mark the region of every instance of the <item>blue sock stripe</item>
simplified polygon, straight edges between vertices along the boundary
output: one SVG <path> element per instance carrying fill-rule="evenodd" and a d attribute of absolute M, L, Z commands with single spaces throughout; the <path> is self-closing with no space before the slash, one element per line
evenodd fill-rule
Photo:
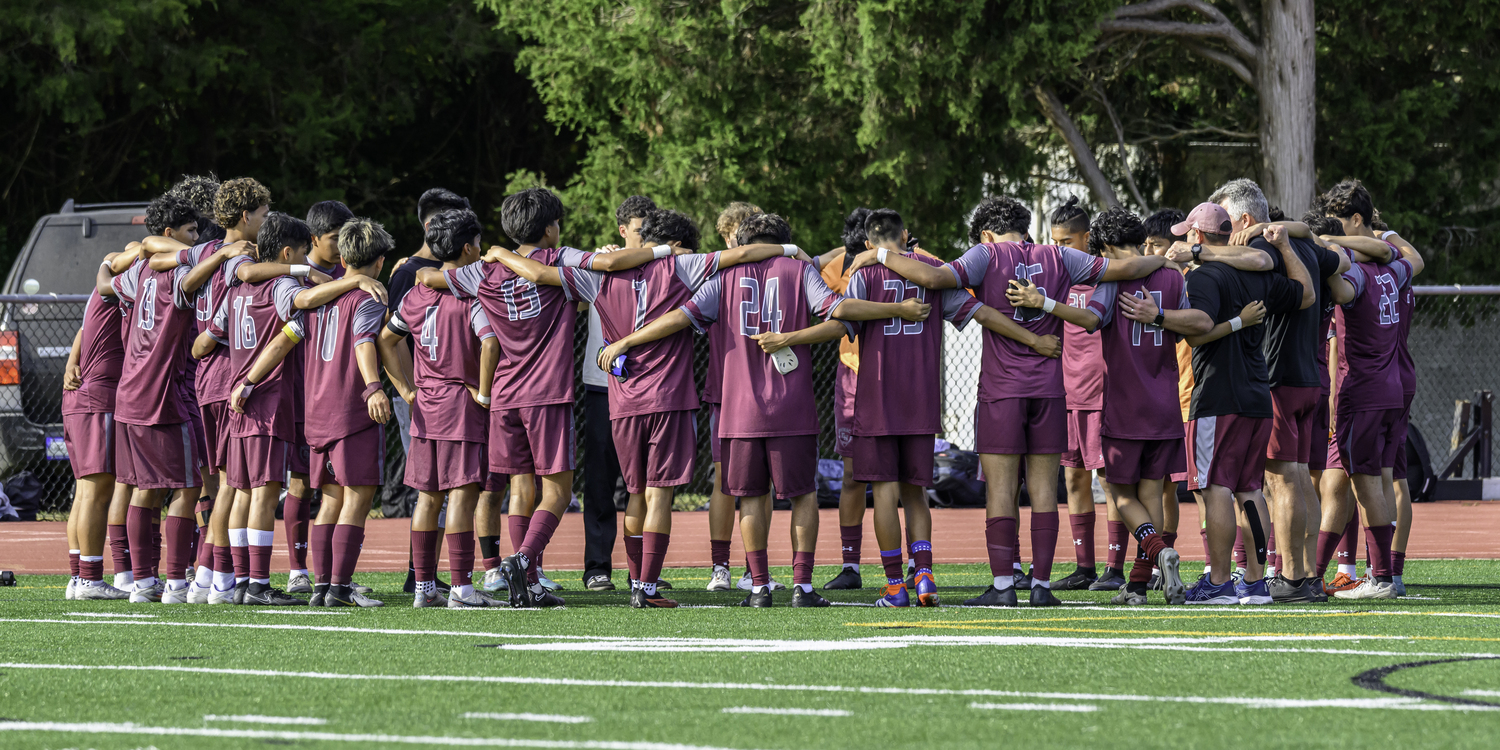
<path fill-rule="evenodd" d="M 922 540 L 911 543 L 910 547 L 910 551 L 914 553 L 917 552 L 930 552 L 932 548 L 929 541 Z"/>
<path fill-rule="evenodd" d="M 880 557 L 901 557 L 902 552 L 899 548 L 894 550 L 880 550 Z"/>

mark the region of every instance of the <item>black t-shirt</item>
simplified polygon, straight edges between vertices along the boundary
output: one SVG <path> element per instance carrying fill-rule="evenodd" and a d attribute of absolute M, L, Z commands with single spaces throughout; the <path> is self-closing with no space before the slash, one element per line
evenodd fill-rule
<path fill-rule="evenodd" d="M 1195 381 L 1189 415 L 1191 419 L 1232 414 L 1253 418 L 1273 417 L 1266 363 L 1262 351 L 1266 325 L 1247 327 L 1192 350 L 1192 363 Z M 1268 314 L 1298 310 L 1302 296 L 1302 286 L 1274 272 L 1245 272 L 1218 262 L 1208 262 L 1188 274 L 1186 278 L 1190 307 L 1207 313 L 1216 325 L 1234 318 L 1250 301 L 1263 300 Z"/>
<path fill-rule="evenodd" d="M 418 271 L 424 268 L 439 268 L 443 265 L 442 261 L 413 256 L 392 273 L 386 286 L 388 295 L 388 318 L 398 310 L 405 295 L 416 283 L 415 278 Z M 407 336 L 405 340 L 409 349 L 414 351 L 415 337 Z"/>
<path fill-rule="evenodd" d="M 1317 298 L 1311 307 L 1298 310 L 1296 305 L 1287 313 L 1269 314 L 1264 322 L 1264 354 L 1268 369 L 1270 387 L 1321 387 L 1322 382 L 1316 357 L 1317 346 L 1326 344 L 1321 335 L 1321 321 L 1324 308 L 1332 299 L 1325 280 L 1340 266 L 1338 256 L 1309 239 L 1289 238 L 1292 249 L 1302 261 L 1312 279 Z M 1274 272 L 1284 276 L 1288 276 L 1286 265 L 1281 253 L 1263 238 L 1256 238 L 1250 245 L 1269 254 L 1274 262 Z"/>

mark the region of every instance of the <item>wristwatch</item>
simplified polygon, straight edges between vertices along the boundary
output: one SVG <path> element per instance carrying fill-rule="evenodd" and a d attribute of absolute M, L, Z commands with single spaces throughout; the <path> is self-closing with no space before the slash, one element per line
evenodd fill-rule
<path fill-rule="evenodd" d="M 1200 257 L 1202 250 L 1202 245 L 1199 243 L 1195 243 L 1192 247 L 1192 258 L 1195 263 L 1201 263 Z"/>
<path fill-rule="evenodd" d="M 1164 312 L 1159 310 L 1153 321 L 1153 325 L 1158 328 L 1162 328 L 1165 320 L 1164 316 Z"/>

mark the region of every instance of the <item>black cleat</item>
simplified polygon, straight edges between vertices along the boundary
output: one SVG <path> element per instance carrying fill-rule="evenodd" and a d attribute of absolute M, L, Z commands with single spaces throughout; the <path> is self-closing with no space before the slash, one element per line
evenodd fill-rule
<path fill-rule="evenodd" d="M 979 596 L 965 601 L 964 604 L 968 606 L 1014 607 L 1018 605 L 1016 592 L 1014 588 L 998 589 L 992 586 Z"/>
<path fill-rule="evenodd" d="M 1030 591 L 1030 606 L 1035 607 L 1046 607 L 1059 606 L 1063 603 L 1054 595 L 1050 589 L 1039 586 L 1033 586 Z"/>
<path fill-rule="evenodd" d="M 1106 568 L 1105 574 L 1097 579 L 1095 582 L 1088 586 L 1088 590 L 1093 591 L 1117 591 L 1126 584 L 1126 580 L 1121 573 L 1112 569 Z"/>
<path fill-rule="evenodd" d="M 1086 589 L 1097 580 L 1097 574 L 1095 570 L 1079 568 L 1065 578 L 1053 583 L 1052 590 L 1081 590 Z"/>
<path fill-rule="evenodd" d="M 826 583 L 821 587 L 825 590 L 853 590 L 862 589 L 862 578 L 860 572 L 852 568 L 846 567 L 839 572 L 837 576 Z"/>
<path fill-rule="evenodd" d="M 738 605 L 744 607 L 765 608 L 773 607 L 773 600 L 769 586 L 763 586 L 761 591 L 757 593 L 753 591 Z"/>
<path fill-rule="evenodd" d="M 527 606 L 534 607 L 560 607 L 565 606 L 565 601 L 561 598 L 543 588 L 539 591 L 535 591 L 527 590 Z"/>
<path fill-rule="evenodd" d="M 244 604 L 249 605 L 272 606 L 307 606 L 307 601 L 287 594 L 267 584 L 251 584 L 247 589 L 244 599 Z"/>
<path fill-rule="evenodd" d="M 326 606 L 325 598 L 330 588 L 330 584 L 315 584 L 312 597 L 308 600 L 308 605 L 314 607 L 321 607 Z"/>
<path fill-rule="evenodd" d="M 657 583 L 657 588 L 660 590 L 671 590 L 672 586 L 669 582 L 658 578 Z"/>
<path fill-rule="evenodd" d="M 822 597 L 814 591 L 804 591 L 801 586 L 795 585 L 791 588 L 793 592 L 791 606 L 794 607 L 827 607 L 831 605 L 829 601 Z"/>
<path fill-rule="evenodd" d="M 674 600 L 668 599 L 659 595 L 647 595 L 643 588 L 636 588 L 632 590 L 630 602 L 632 607 L 640 609 L 651 608 L 676 608 L 679 604 Z"/>
<path fill-rule="evenodd" d="M 509 600 L 511 607 L 523 607 L 529 604 L 527 594 L 529 586 L 527 579 L 526 570 L 521 563 L 520 554 L 513 554 L 502 559 L 500 566 L 501 575 L 507 582 Z"/>
<path fill-rule="evenodd" d="M 405 594 L 415 594 L 416 590 L 416 585 L 415 570 L 409 566 L 407 578 L 406 578 L 402 589 Z"/>
<path fill-rule="evenodd" d="M 233 603 L 239 605 L 246 604 L 245 598 L 249 585 L 248 579 L 236 584 L 233 596 Z"/>
<path fill-rule="evenodd" d="M 1289 580 L 1279 574 L 1267 582 L 1269 590 L 1275 603 L 1310 603 L 1316 601 L 1312 584 L 1309 580 L 1295 581 Z"/>
<path fill-rule="evenodd" d="M 1030 574 L 1024 572 L 1018 571 L 1013 574 L 1014 587 L 1019 590 L 1029 590 L 1032 586 L 1032 578 Z"/>
<path fill-rule="evenodd" d="M 353 600 L 353 590 L 348 586 L 330 586 L 324 595 L 323 593 L 322 606 L 331 608 L 336 607 L 354 607 L 358 606 Z"/>

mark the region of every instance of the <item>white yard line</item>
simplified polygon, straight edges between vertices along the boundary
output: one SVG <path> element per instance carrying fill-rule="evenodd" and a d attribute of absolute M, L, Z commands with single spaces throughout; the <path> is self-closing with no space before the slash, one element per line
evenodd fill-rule
<path fill-rule="evenodd" d="M 66 616 L 101 618 L 153 619 L 159 616 L 152 614 L 112 613 L 98 612 L 68 612 Z"/>
<path fill-rule="evenodd" d="M 347 734 L 322 732 L 141 726 L 129 723 L 82 722 L 78 723 L 52 722 L 0 722 L 0 731 L 25 732 L 47 732 L 157 736 L 182 736 L 216 738 L 235 738 L 290 741 L 328 741 L 361 743 L 373 745 L 392 745 L 396 744 L 444 746 L 538 748 L 562 750 L 731 750 L 735 749 L 668 743 L 593 740 L 579 741 L 529 739 L 384 735 L 380 734 Z"/>
<path fill-rule="evenodd" d="M 215 715 L 211 714 L 202 716 L 204 721 L 221 721 L 243 723 L 251 723 L 289 725 L 326 725 L 329 720 L 312 717 L 286 717 L 255 715 Z"/>
<path fill-rule="evenodd" d="M 973 702 L 968 706 L 973 709 L 994 710 L 1045 711 L 1085 713 L 1097 711 L 1099 707 L 1089 704 L 1063 704 L 1015 703 L 985 703 Z"/>
<path fill-rule="evenodd" d="M 512 721 L 523 721 L 557 723 L 573 724 L 593 722 L 593 718 L 586 716 L 538 714 L 528 713 L 503 713 L 469 712 L 461 715 L 464 719 L 482 719 Z"/>
<path fill-rule="evenodd" d="M 331 611 L 321 608 L 299 609 L 264 609 L 256 608 L 251 611 L 260 614 L 314 615 L 348 615 L 352 613 L 336 609 Z"/>
<path fill-rule="evenodd" d="M 836 709 L 813 709 L 739 706 L 722 708 L 720 713 L 731 714 L 783 715 L 792 716 L 848 717 L 852 715 L 851 711 Z"/>

